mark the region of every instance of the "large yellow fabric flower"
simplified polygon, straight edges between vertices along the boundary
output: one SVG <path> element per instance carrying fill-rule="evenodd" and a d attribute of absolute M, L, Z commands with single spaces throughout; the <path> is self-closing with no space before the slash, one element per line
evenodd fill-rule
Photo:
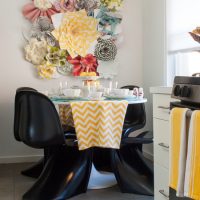
<path fill-rule="evenodd" d="M 55 29 L 52 33 L 57 40 L 59 41 L 60 47 L 62 49 L 63 49 L 67 50 L 71 57 L 74 58 L 78 55 L 85 57 L 91 45 L 100 35 L 98 31 L 97 30 L 98 20 L 92 17 L 87 16 L 87 14 L 85 10 L 80 10 L 82 11 L 64 13 L 61 24 L 58 29 Z"/>

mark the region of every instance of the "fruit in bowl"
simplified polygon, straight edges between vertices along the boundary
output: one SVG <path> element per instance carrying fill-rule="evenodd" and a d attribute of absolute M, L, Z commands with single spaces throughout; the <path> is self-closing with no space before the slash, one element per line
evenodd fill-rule
<path fill-rule="evenodd" d="M 97 76 L 97 73 L 95 72 L 82 72 L 81 71 L 80 76 Z"/>

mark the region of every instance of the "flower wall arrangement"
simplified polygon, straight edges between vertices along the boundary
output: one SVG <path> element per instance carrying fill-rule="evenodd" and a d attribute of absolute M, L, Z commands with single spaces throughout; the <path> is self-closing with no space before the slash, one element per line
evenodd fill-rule
<path fill-rule="evenodd" d="M 24 48 L 25 58 L 28 62 L 32 63 L 37 71 L 40 78 L 49 79 L 61 76 L 71 75 L 76 76 L 99 76 L 98 69 L 101 62 L 114 62 L 117 54 L 117 48 L 118 40 L 121 36 L 121 28 L 122 16 L 120 12 L 124 0 L 32 0 L 23 7 L 22 12 L 25 18 L 29 20 L 32 24 L 27 43 Z"/>

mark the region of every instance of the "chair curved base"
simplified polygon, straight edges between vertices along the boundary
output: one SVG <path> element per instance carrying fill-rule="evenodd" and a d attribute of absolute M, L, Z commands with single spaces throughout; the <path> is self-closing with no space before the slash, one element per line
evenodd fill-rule
<path fill-rule="evenodd" d="M 21 172 L 22 175 L 33 178 L 38 178 L 42 172 L 44 168 L 45 164 L 46 161 L 48 160 L 49 150 L 47 147 L 45 150 L 44 148 L 44 157 L 40 159 L 37 163 L 27 169 L 26 169 L 22 171 Z M 70 139 L 72 140 L 76 139 L 76 135 L 73 133 L 71 133 L 65 132 L 65 137 L 66 141 Z"/>
<path fill-rule="evenodd" d="M 132 144 L 134 145 L 122 147 L 120 150 L 113 150 L 112 157 L 112 164 L 113 168 L 118 184 L 122 193 L 133 193 L 142 195 L 146 195 L 153 196 L 154 192 L 153 184 L 154 186 L 153 177 L 153 173 L 151 169 L 144 161 L 139 154 L 140 150 L 137 149 L 137 145 Z"/>
<path fill-rule="evenodd" d="M 88 149 L 84 151 L 79 151 L 77 147 L 71 147 L 61 146 L 50 151 L 51 153 L 49 156 L 43 171 L 36 183 L 32 187 L 30 190 L 23 195 L 23 200 L 64 200 L 87 191 L 92 165 L 93 149 Z M 132 193 L 144 195 L 153 195 L 153 167 L 146 161 L 141 152 L 138 148 L 137 144 L 123 146 L 118 150 L 113 149 L 109 149 L 109 155 L 111 162 L 111 166 L 110 170 L 114 172 L 117 182 L 120 188 L 122 193 Z"/>
<path fill-rule="evenodd" d="M 25 170 L 21 171 L 21 174 L 28 177 L 34 178 L 38 178 L 42 172 L 44 168 L 44 158 L 41 158 L 37 163 Z"/>
<path fill-rule="evenodd" d="M 108 148 L 107 149 L 105 148 L 93 148 L 93 162 L 95 167 L 98 171 L 109 172 L 113 172 L 111 163 L 111 159 L 110 159 L 111 157 L 112 149 Z"/>
<path fill-rule="evenodd" d="M 78 151 L 78 148 L 62 146 L 57 148 L 49 157 L 46 164 L 44 169 L 41 175 L 37 181 L 28 192 L 23 195 L 23 200 L 63 200 L 87 191 L 88 184 L 91 170 L 92 162 L 92 152 L 90 149 L 85 151 Z"/>

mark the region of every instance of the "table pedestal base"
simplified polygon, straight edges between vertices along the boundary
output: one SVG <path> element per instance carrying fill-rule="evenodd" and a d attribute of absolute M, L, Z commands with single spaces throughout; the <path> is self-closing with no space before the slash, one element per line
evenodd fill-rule
<path fill-rule="evenodd" d="M 94 165 L 92 163 L 92 168 L 89 182 L 88 187 L 88 189 L 103 189 L 107 188 L 112 187 L 117 184 L 117 182 L 114 174 L 112 173 L 105 172 L 101 172 L 97 171 Z"/>

